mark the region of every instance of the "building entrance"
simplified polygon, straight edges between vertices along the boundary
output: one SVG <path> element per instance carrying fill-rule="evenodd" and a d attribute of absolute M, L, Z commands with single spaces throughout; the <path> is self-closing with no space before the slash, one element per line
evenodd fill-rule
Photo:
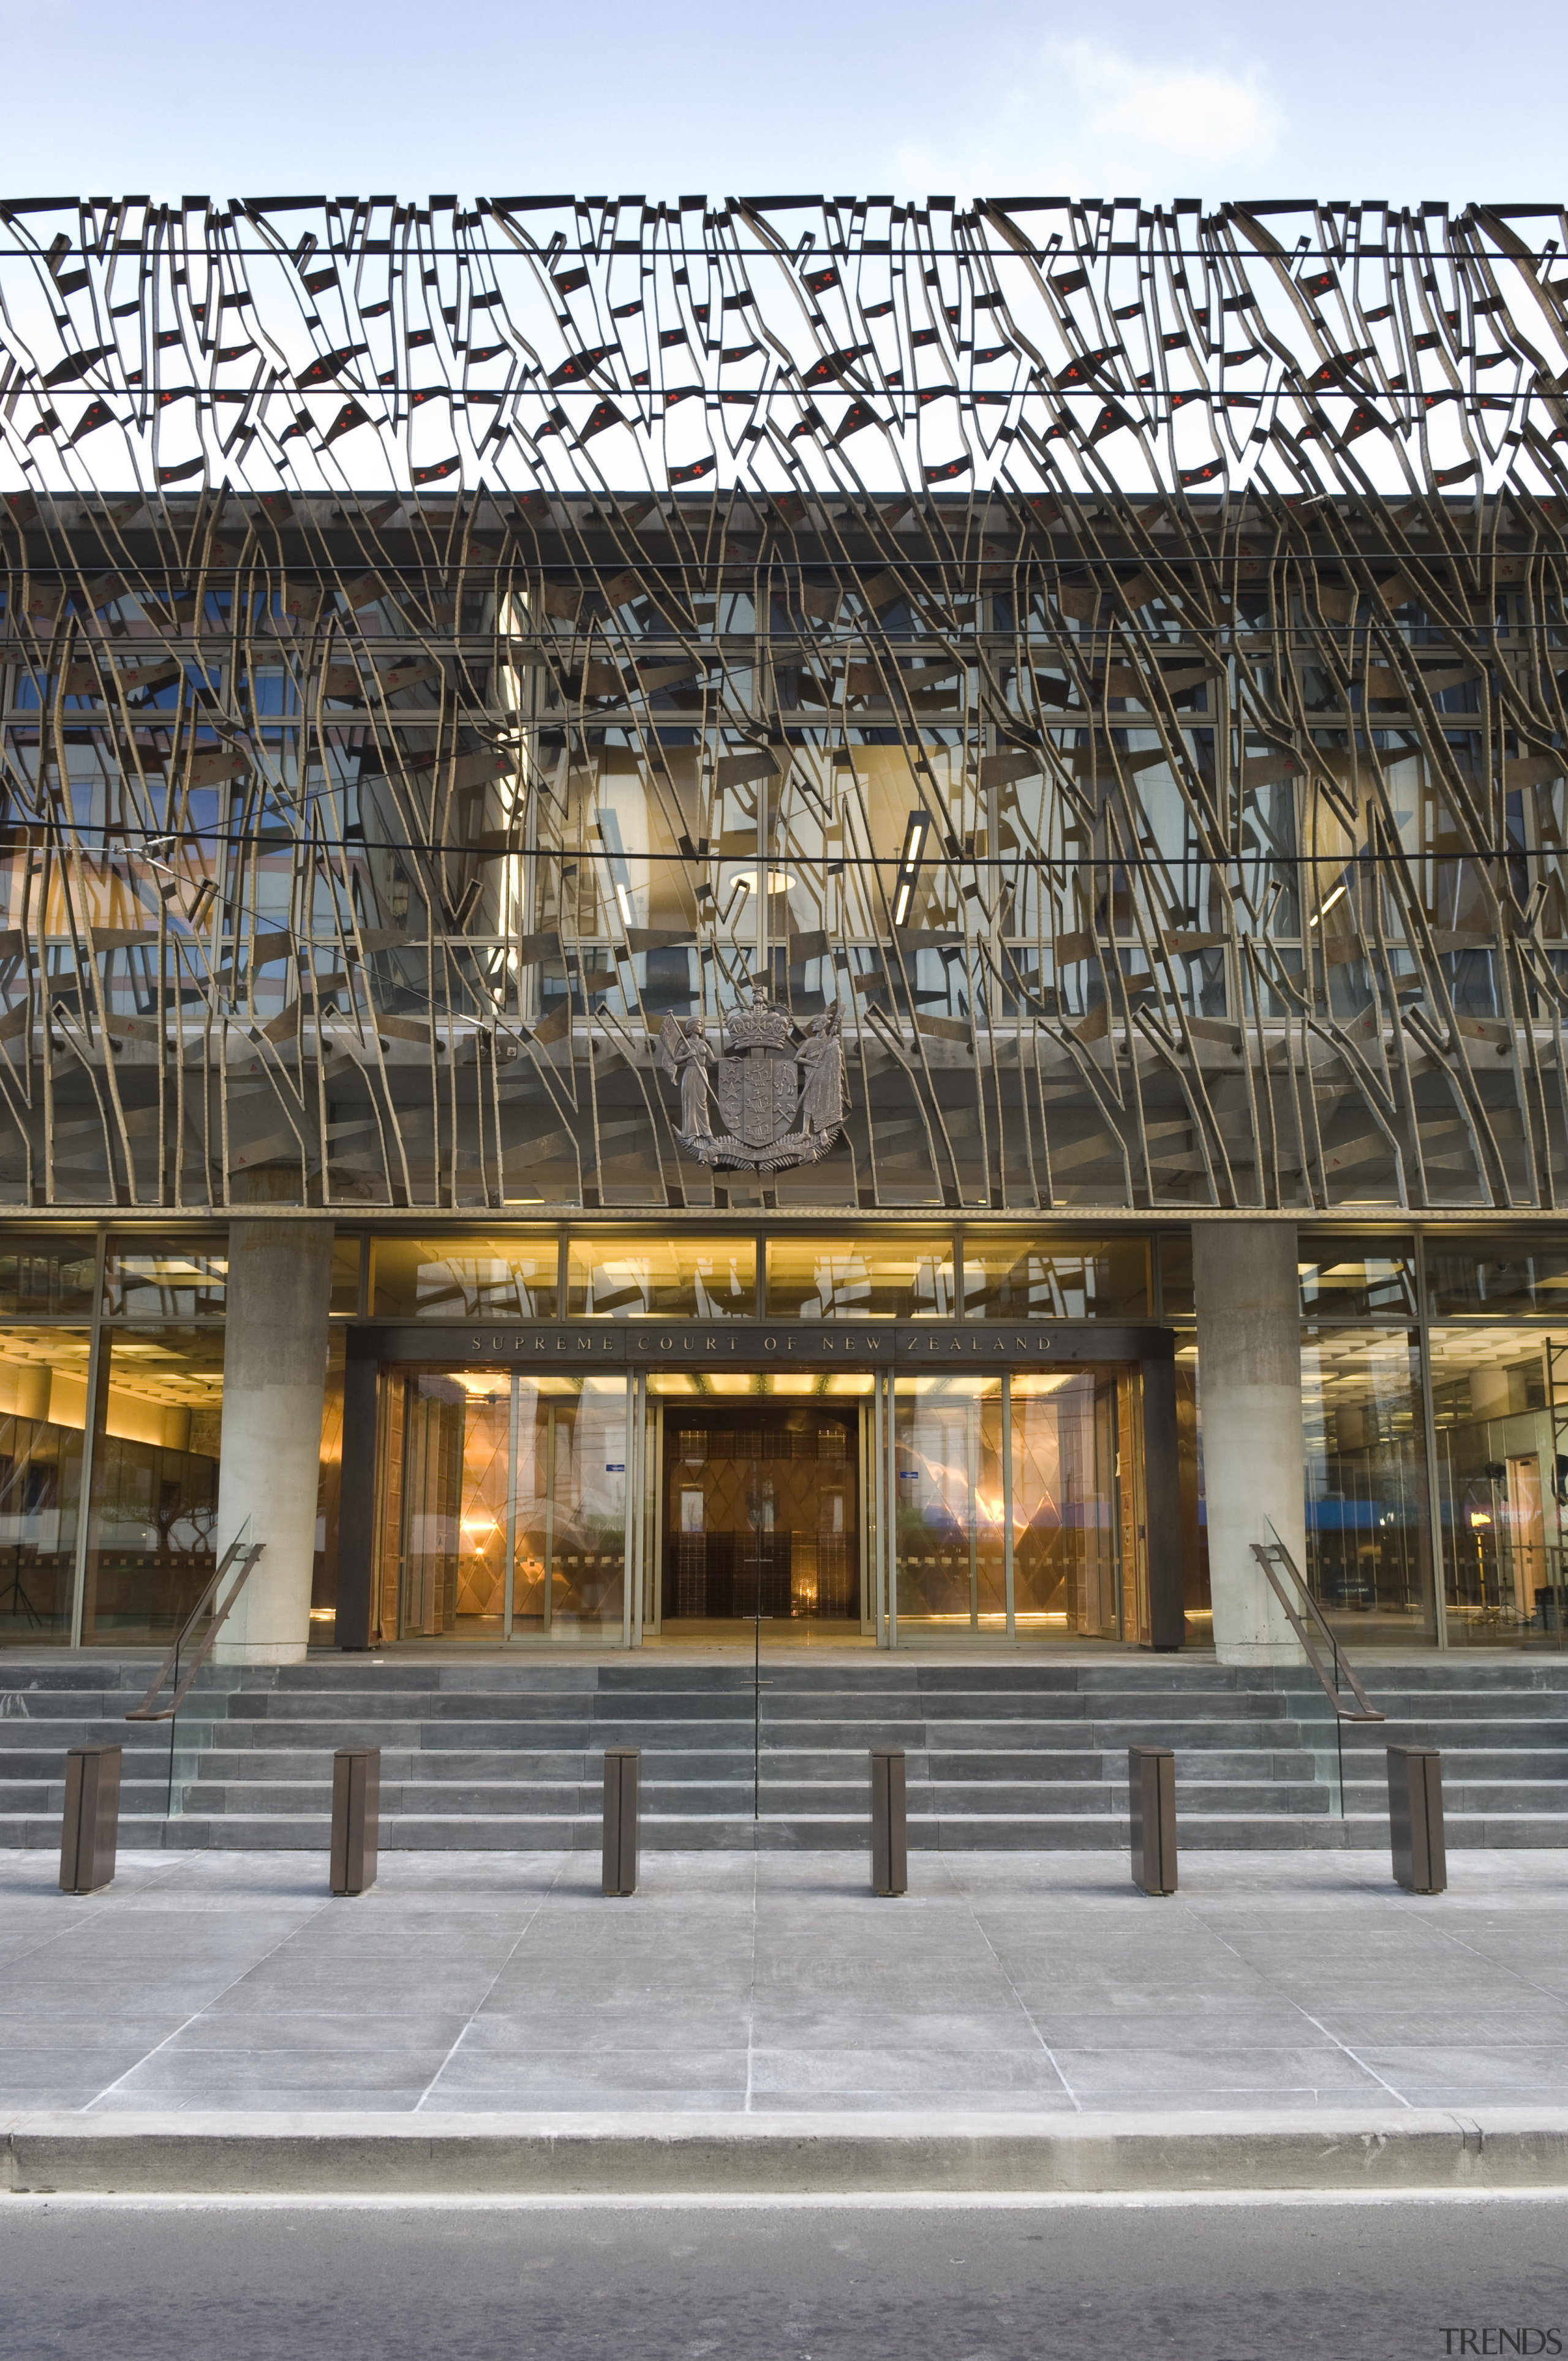
<path fill-rule="evenodd" d="M 366 1323 L 351 1338 L 345 1367 L 339 1644 L 473 1640 L 638 1647 L 647 1639 L 709 1637 L 757 1643 L 816 1638 L 894 1647 L 933 1642 L 1114 1640 L 1166 1648 L 1181 1642 L 1181 1545 L 1173 1354 L 1169 1331 L 875 1324 L 840 1328 L 578 1321 L 454 1332 L 467 1356 L 430 1352 L 441 1332 Z"/>
<path fill-rule="evenodd" d="M 662 1621 L 689 1635 L 701 1623 L 723 1628 L 741 1618 L 859 1631 L 861 1618 L 859 1413 L 809 1403 L 776 1407 L 761 1400 L 729 1409 L 697 1401 L 664 1411 L 661 1592 Z"/>

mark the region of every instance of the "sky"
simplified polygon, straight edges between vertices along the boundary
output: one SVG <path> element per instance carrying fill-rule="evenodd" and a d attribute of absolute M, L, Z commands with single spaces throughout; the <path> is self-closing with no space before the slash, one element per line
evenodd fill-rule
<path fill-rule="evenodd" d="M 1568 197 L 1568 6 L 1561 0 L 1510 0 L 1507 8 L 1321 0 L 1311 9 L 1210 0 L 1070 7 L 1002 0 L 800 0 L 771 11 L 736 0 L 468 0 L 443 11 L 423 0 L 272 0 L 255 9 L 222 0 L 0 0 L 0 51 L 7 85 L 0 181 L 7 195 L 512 194 L 1038 194 L 1082 196 L 1543 202 Z"/>

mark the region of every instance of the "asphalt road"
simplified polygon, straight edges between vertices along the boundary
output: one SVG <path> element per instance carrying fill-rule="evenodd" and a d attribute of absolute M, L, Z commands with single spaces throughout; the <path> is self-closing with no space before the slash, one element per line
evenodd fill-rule
<path fill-rule="evenodd" d="M 78 2361 L 497 2361 L 540 2356 L 594 2361 L 1429 2361 L 1430 2356 L 1568 2351 L 1568 2201 L 1116 2206 L 665 2207 L 206 2206 L 0 2199 L 0 2355 L 9 2361 L 68 2354 Z"/>

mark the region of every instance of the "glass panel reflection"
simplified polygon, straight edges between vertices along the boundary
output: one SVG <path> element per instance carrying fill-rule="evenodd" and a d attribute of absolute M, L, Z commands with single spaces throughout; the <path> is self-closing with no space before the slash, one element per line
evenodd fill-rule
<path fill-rule="evenodd" d="M 520 1619 L 554 1636 L 608 1637 L 621 1631 L 625 1577 L 628 1455 L 627 1382 L 620 1378 L 598 1377 L 574 1381 L 519 1379 L 534 1451 L 532 1490 L 520 1503 L 520 1525 L 531 1538 L 540 1533 L 546 1508 L 538 1606 L 523 1585 L 524 1566 L 519 1568 Z"/>
<path fill-rule="evenodd" d="M 338 1548 L 342 1477 L 345 1354 L 345 1340 L 342 1327 L 334 1327 L 329 1337 L 318 1467 L 317 1511 L 313 1554 L 310 1639 L 313 1646 L 334 1643 L 338 1568 Z"/>
<path fill-rule="evenodd" d="M 398 1627 L 400 1638 L 495 1640 L 530 1631 L 555 1638 L 621 1635 L 626 1540 L 627 1384 L 622 1378 L 565 1378 L 482 1370 L 411 1374 L 402 1387 L 402 1447 L 394 1455 L 401 1527 Z"/>
<path fill-rule="evenodd" d="M 0 1246 L 0 1315 L 91 1314 L 93 1303 L 95 1249 L 92 1236 L 60 1241 L 12 1239 Z"/>
<path fill-rule="evenodd" d="M 111 1317 L 131 1316 L 145 1319 L 187 1319 L 222 1316 L 225 1309 L 227 1264 L 226 1246 L 212 1252 L 201 1245 L 138 1240 L 134 1246 L 112 1242 L 105 1262 L 104 1311 Z"/>
<path fill-rule="evenodd" d="M 1027 1637 L 1119 1637 L 1127 1609 L 1123 1597 L 1124 1538 L 1118 1455 L 1121 1386 L 1114 1369 L 1084 1367 L 1069 1372 L 989 1378 L 936 1376 L 898 1379 L 894 1393 L 894 1468 L 898 1626 L 901 1637 L 1014 1632 Z"/>
<path fill-rule="evenodd" d="M 381 1318 L 466 1320 L 482 1318 L 554 1319 L 557 1310 L 558 1246 L 554 1233 L 532 1237 L 509 1235 L 505 1239 L 470 1238 L 377 1240 L 374 1248 L 372 1298 L 375 1316 Z"/>
<path fill-rule="evenodd" d="M 1058 1376 L 1028 1374 L 1013 1378 L 1010 1522 L 1013 1532 L 1016 1629 L 1114 1638 L 1119 1629 L 1118 1521 L 1113 1510 L 1118 1402 L 1113 1380 L 1082 1370 Z"/>
<path fill-rule="evenodd" d="M 504 1547 L 510 1420 L 510 1381 L 501 1373 L 422 1375 L 409 1387 L 404 1465 L 407 1508 L 399 1626 L 403 1637 L 436 1638 L 463 1630 L 465 1637 L 501 1637 L 504 1626 Z"/>
<path fill-rule="evenodd" d="M 1302 1319 L 1320 1322 L 1396 1321 L 1406 1326 L 1418 1317 L 1413 1246 L 1396 1240 L 1360 1241 L 1348 1239 L 1326 1241 L 1317 1258 L 1299 1263 Z"/>
<path fill-rule="evenodd" d="M 981 1232 L 966 1235 L 964 1244 L 964 1285 L 966 1310 L 971 1317 L 1012 1320 L 1028 1318 L 1135 1320 L 1147 1316 L 1147 1244 L 1140 1236 L 1095 1241 L 1067 1240 L 1048 1243 Z"/>
<path fill-rule="evenodd" d="M 1405 1333 L 1332 1329 L 1302 1340 L 1308 1579 L 1333 1626 L 1356 1638 L 1422 1639 L 1433 1631 L 1426 1461 L 1421 1425 L 1419 1351 Z"/>
<path fill-rule="evenodd" d="M 901 1631 L 924 1627 L 932 1632 L 1006 1629 L 1005 1506 L 1003 1479 L 1003 1388 L 1001 1378 L 958 1376 L 900 1379 L 895 1389 L 894 1481 L 898 1620 Z"/>
<path fill-rule="evenodd" d="M 90 1339 L 87 1330 L 8 1329 L 0 1339 L 0 1644 L 68 1643 L 78 1532 Z"/>
<path fill-rule="evenodd" d="M 897 1233 L 850 1239 L 776 1238 L 768 1244 L 768 1312 L 770 1318 L 828 1319 L 951 1317 L 956 1310 L 953 1241 L 950 1232 L 924 1235 Z"/>
<path fill-rule="evenodd" d="M 1560 1235 L 1515 1241 L 1458 1242 L 1434 1240 L 1429 1248 L 1426 1267 L 1430 1317 L 1440 1320 L 1458 1316 L 1568 1316 L 1568 1241 Z"/>
<path fill-rule="evenodd" d="M 644 1315 L 716 1319 L 753 1316 L 755 1309 L 756 1249 L 752 1239 L 622 1238 L 582 1236 L 571 1240 L 568 1263 L 568 1310 L 573 1316 L 624 1318 Z"/>
<path fill-rule="evenodd" d="M 1568 1464 L 1557 1456 L 1550 1405 L 1547 1339 L 1525 1331 L 1469 1327 L 1433 1327 L 1430 1338 L 1448 1634 L 1451 1645 L 1521 1644 L 1560 1645 L 1565 1625 L 1563 1537 Z"/>
<path fill-rule="evenodd" d="M 214 1569 L 222 1406 L 223 1332 L 186 1328 L 128 1328 L 104 1334 L 101 1389 L 95 1427 L 82 1638 L 89 1644 L 140 1644 L 168 1640 L 189 1614 Z"/>

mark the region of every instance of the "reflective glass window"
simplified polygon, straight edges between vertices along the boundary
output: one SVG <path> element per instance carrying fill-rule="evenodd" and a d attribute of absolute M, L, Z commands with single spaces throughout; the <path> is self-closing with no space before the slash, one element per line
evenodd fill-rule
<path fill-rule="evenodd" d="M 1117 1404 L 1114 1383 L 1089 1369 L 1066 1374 L 1023 1373 L 1011 1382 L 1011 1521 L 1014 1566 L 1015 1620 L 1018 1634 L 1117 1636 L 1121 1580 L 1113 1490 Z"/>
<path fill-rule="evenodd" d="M 1430 1317 L 1438 1320 L 1467 1316 L 1551 1316 L 1568 1319 L 1568 1238 L 1429 1244 L 1426 1264 Z"/>
<path fill-rule="evenodd" d="M 58 1241 L 13 1237 L 0 1244 L 0 1313 L 10 1315 L 92 1314 L 94 1280 L 95 1244 L 91 1236 Z"/>
<path fill-rule="evenodd" d="M 396 1376 L 389 1389 L 389 1478 L 384 1517 L 394 1543 L 383 1570 L 382 1627 L 406 1639 L 502 1639 L 510 1631 L 558 1638 L 601 1638 L 622 1631 L 625 1577 L 628 1455 L 627 1382 L 620 1377 L 580 1379 L 467 1369 Z"/>
<path fill-rule="evenodd" d="M 1408 1334 L 1351 1329 L 1308 1334 L 1301 1351 L 1309 1582 L 1334 1626 L 1351 1638 L 1427 1638 L 1432 1631 L 1428 1493 L 1417 1343 Z"/>
<path fill-rule="evenodd" d="M 1418 1318 L 1414 1244 L 1398 1239 L 1303 1239 L 1314 1248 L 1311 1258 L 1303 1256 L 1299 1264 L 1302 1317 L 1309 1322 L 1350 1322 L 1388 1320 L 1404 1326 Z"/>
<path fill-rule="evenodd" d="M 756 1308 L 756 1257 L 754 1242 L 748 1236 L 717 1239 L 579 1235 L 571 1240 L 568 1257 L 568 1311 L 574 1316 L 624 1318 L 642 1316 L 691 1317 L 707 1320 L 752 1317 Z"/>
<path fill-rule="evenodd" d="M 966 1310 L 971 1317 L 1015 1320 L 1028 1318 L 1135 1320 L 1146 1317 L 1148 1306 L 1148 1253 L 1146 1240 L 1136 1235 L 1099 1240 L 1043 1241 L 1013 1234 L 965 1231 L 964 1278 Z"/>
<path fill-rule="evenodd" d="M 768 1244 L 768 1317 L 827 1319 L 952 1317 L 956 1309 L 953 1239 L 950 1232 L 918 1234 L 892 1231 L 852 1238 L 776 1237 Z"/>
<path fill-rule="evenodd" d="M 406 1319 L 553 1319 L 558 1315 L 558 1243 L 554 1232 L 502 1237 L 389 1238 L 377 1240 L 373 1251 L 372 1302 L 375 1317 Z"/>
<path fill-rule="evenodd" d="M 145 1319 L 186 1319 L 224 1314 L 227 1268 L 226 1242 L 214 1249 L 200 1243 L 112 1240 L 105 1264 L 104 1310 L 109 1316 Z"/>
<path fill-rule="evenodd" d="M 1190 1336 L 1178 1344 L 1175 1360 L 1179 1499 L 1181 1529 L 1185 1637 L 1188 1644 L 1209 1644 L 1212 1639 L 1212 1615 L 1199 1411 L 1198 1357 L 1196 1343 Z"/>
<path fill-rule="evenodd" d="M 341 1325 L 329 1332 L 318 1471 L 317 1512 L 313 1553 L 310 1640 L 313 1644 L 332 1644 L 335 1638 L 345 1365 L 345 1334 Z"/>
<path fill-rule="evenodd" d="M 145 1644 L 170 1638 L 190 1612 L 214 1570 L 222 1407 L 223 1331 L 167 1327 L 128 1327 L 108 1332 L 96 1414 L 83 1623 L 83 1642 L 101 1644 Z"/>
<path fill-rule="evenodd" d="M 78 1537 L 90 1345 L 89 1331 L 50 1327 L 0 1330 L 0 1644 L 28 1645 L 68 1643 Z"/>
<path fill-rule="evenodd" d="M 1434 1326 L 1430 1336 L 1439 1499 L 1442 1517 L 1447 1632 L 1451 1645 L 1561 1645 L 1564 1623 L 1563 1525 L 1568 1520 L 1568 1458 L 1557 1455 L 1550 1408 L 1547 1338 L 1508 1328 Z"/>
<path fill-rule="evenodd" d="M 1192 1246 L 1190 1231 L 1161 1234 L 1159 1243 L 1160 1298 L 1158 1316 L 1167 1321 L 1192 1318 L 1195 1309 Z"/>
<path fill-rule="evenodd" d="M 1003 1387 L 1001 1378 L 959 1376 L 900 1378 L 895 1394 L 894 1510 L 899 1627 L 938 1633 L 1005 1629 L 1005 1505 L 1003 1475 Z"/>

